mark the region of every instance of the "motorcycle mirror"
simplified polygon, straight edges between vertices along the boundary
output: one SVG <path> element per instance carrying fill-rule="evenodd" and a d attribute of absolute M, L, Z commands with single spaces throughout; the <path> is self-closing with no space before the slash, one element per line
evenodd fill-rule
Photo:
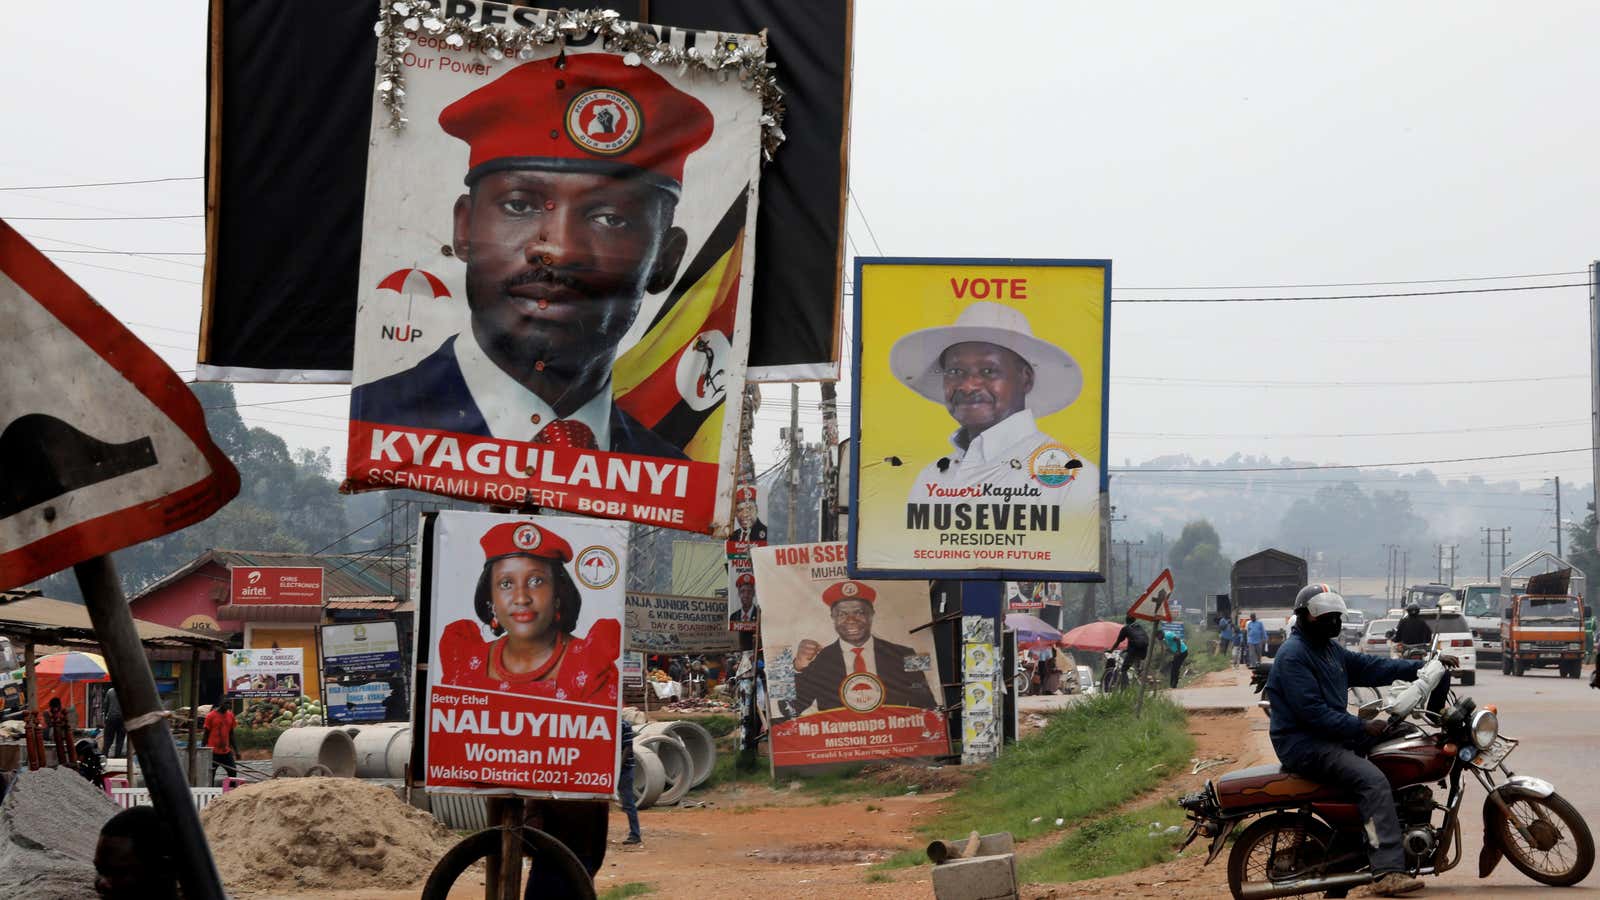
<path fill-rule="evenodd" d="M 1383 711 L 1384 701 L 1380 699 L 1373 699 L 1362 704 L 1359 708 L 1358 714 L 1360 719 L 1365 720 L 1370 720 L 1375 718 Z"/>

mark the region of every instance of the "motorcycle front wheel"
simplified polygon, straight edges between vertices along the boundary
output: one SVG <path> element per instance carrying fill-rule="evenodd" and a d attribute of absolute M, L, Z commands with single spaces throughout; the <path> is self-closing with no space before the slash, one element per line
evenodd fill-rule
<path fill-rule="evenodd" d="M 1331 856 L 1332 831 L 1326 824 L 1309 816 L 1293 813 L 1276 813 L 1259 819 L 1248 827 L 1236 840 L 1228 861 L 1228 884 L 1235 900 L 1244 900 L 1246 885 L 1266 887 L 1275 882 L 1290 881 L 1303 877 L 1308 867 Z M 1318 890 L 1292 896 L 1315 897 L 1324 892 Z"/>
<path fill-rule="evenodd" d="M 1495 806 L 1487 828 L 1499 842 L 1509 860 L 1516 868 L 1535 881 L 1552 886 L 1571 886 L 1583 881 L 1591 871 L 1595 858 L 1595 847 L 1592 835 L 1580 813 L 1558 793 L 1545 797 L 1517 788 L 1505 788 L 1500 793 L 1512 815 L 1521 822 L 1528 833 L 1527 837 Z"/>

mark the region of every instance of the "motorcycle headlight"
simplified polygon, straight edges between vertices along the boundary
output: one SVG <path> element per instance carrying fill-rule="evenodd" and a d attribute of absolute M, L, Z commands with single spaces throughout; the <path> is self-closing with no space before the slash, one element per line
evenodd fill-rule
<path fill-rule="evenodd" d="M 1484 709 L 1476 712 L 1473 716 L 1471 722 L 1471 736 L 1474 744 L 1481 749 L 1487 749 L 1498 735 L 1498 719 L 1496 714 L 1490 710 Z"/>

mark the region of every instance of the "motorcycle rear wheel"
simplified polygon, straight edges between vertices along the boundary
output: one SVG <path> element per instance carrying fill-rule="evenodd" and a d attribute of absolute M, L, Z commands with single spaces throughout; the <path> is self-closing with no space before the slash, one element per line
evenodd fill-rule
<path fill-rule="evenodd" d="M 1309 862 L 1330 857 L 1333 838 L 1332 830 L 1320 820 L 1296 813 L 1276 813 L 1262 818 L 1251 824 L 1236 840 L 1228 861 L 1228 884 L 1235 900 L 1243 900 L 1243 890 L 1246 884 L 1268 885 L 1274 881 L 1296 878 Z M 1319 896 L 1323 891 L 1318 890 L 1293 896 L 1306 897 Z"/>
<path fill-rule="evenodd" d="M 1503 814 L 1496 814 L 1487 827 L 1496 837 L 1510 862 L 1524 874 L 1536 881 L 1550 886 L 1571 886 L 1583 881 L 1591 871 L 1595 860 L 1594 840 L 1585 820 L 1573 806 L 1557 793 L 1543 798 L 1529 791 L 1506 787 L 1500 794 L 1510 809 L 1528 828 L 1535 840 L 1532 846 Z M 1554 842 L 1542 848 L 1536 844 Z"/>

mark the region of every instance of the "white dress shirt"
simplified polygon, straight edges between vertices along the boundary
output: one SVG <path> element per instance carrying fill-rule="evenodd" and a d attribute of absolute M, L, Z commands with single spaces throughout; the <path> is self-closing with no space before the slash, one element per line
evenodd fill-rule
<path fill-rule="evenodd" d="M 1036 487 L 1041 493 L 1036 497 L 1017 497 L 1016 503 L 1053 503 L 1080 509 L 1094 509 L 1098 501 L 1100 475 L 1098 466 L 1057 442 L 1039 430 L 1032 413 L 1025 408 L 978 434 L 964 449 L 959 442 L 960 429 L 951 435 L 952 452 L 945 457 L 949 464 L 941 471 L 938 459 L 923 468 L 910 490 L 907 502 L 959 503 L 964 498 L 932 495 L 927 487 L 931 484 L 944 488 L 960 488 L 986 484 L 1002 488 Z M 1074 477 L 1063 485 L 1051 486 L 1034 477 L 1029 464 L 1036 451 L 1050 444 L 1062 447 L 1082 464 Z"/>
<path fill-rule="evenodd" d="M 875 638 L 870 638 L 861 646 L 861 656 L 866 666 L 866 671 L 876 677 L 877 673 L 875 661 Z M 839 642 L 844 659 L 844 672 L 846 679 L 855 672 L 855 646 L 841 638 Z"/>
<path fill-rule="evenodd" d="M 493 436 L 505 440 L 530 441 L 543 427 L 560 418 L 546 402 L 509 375 L 486 355 L 469 329 L 462 332 L 455 343 L 456 357 L 463 377 Z M 566 418 L 586 425 L 593 431 L 598 449 L 610 449 L 611 389 L 609 379 L 596 394 Z"/>

